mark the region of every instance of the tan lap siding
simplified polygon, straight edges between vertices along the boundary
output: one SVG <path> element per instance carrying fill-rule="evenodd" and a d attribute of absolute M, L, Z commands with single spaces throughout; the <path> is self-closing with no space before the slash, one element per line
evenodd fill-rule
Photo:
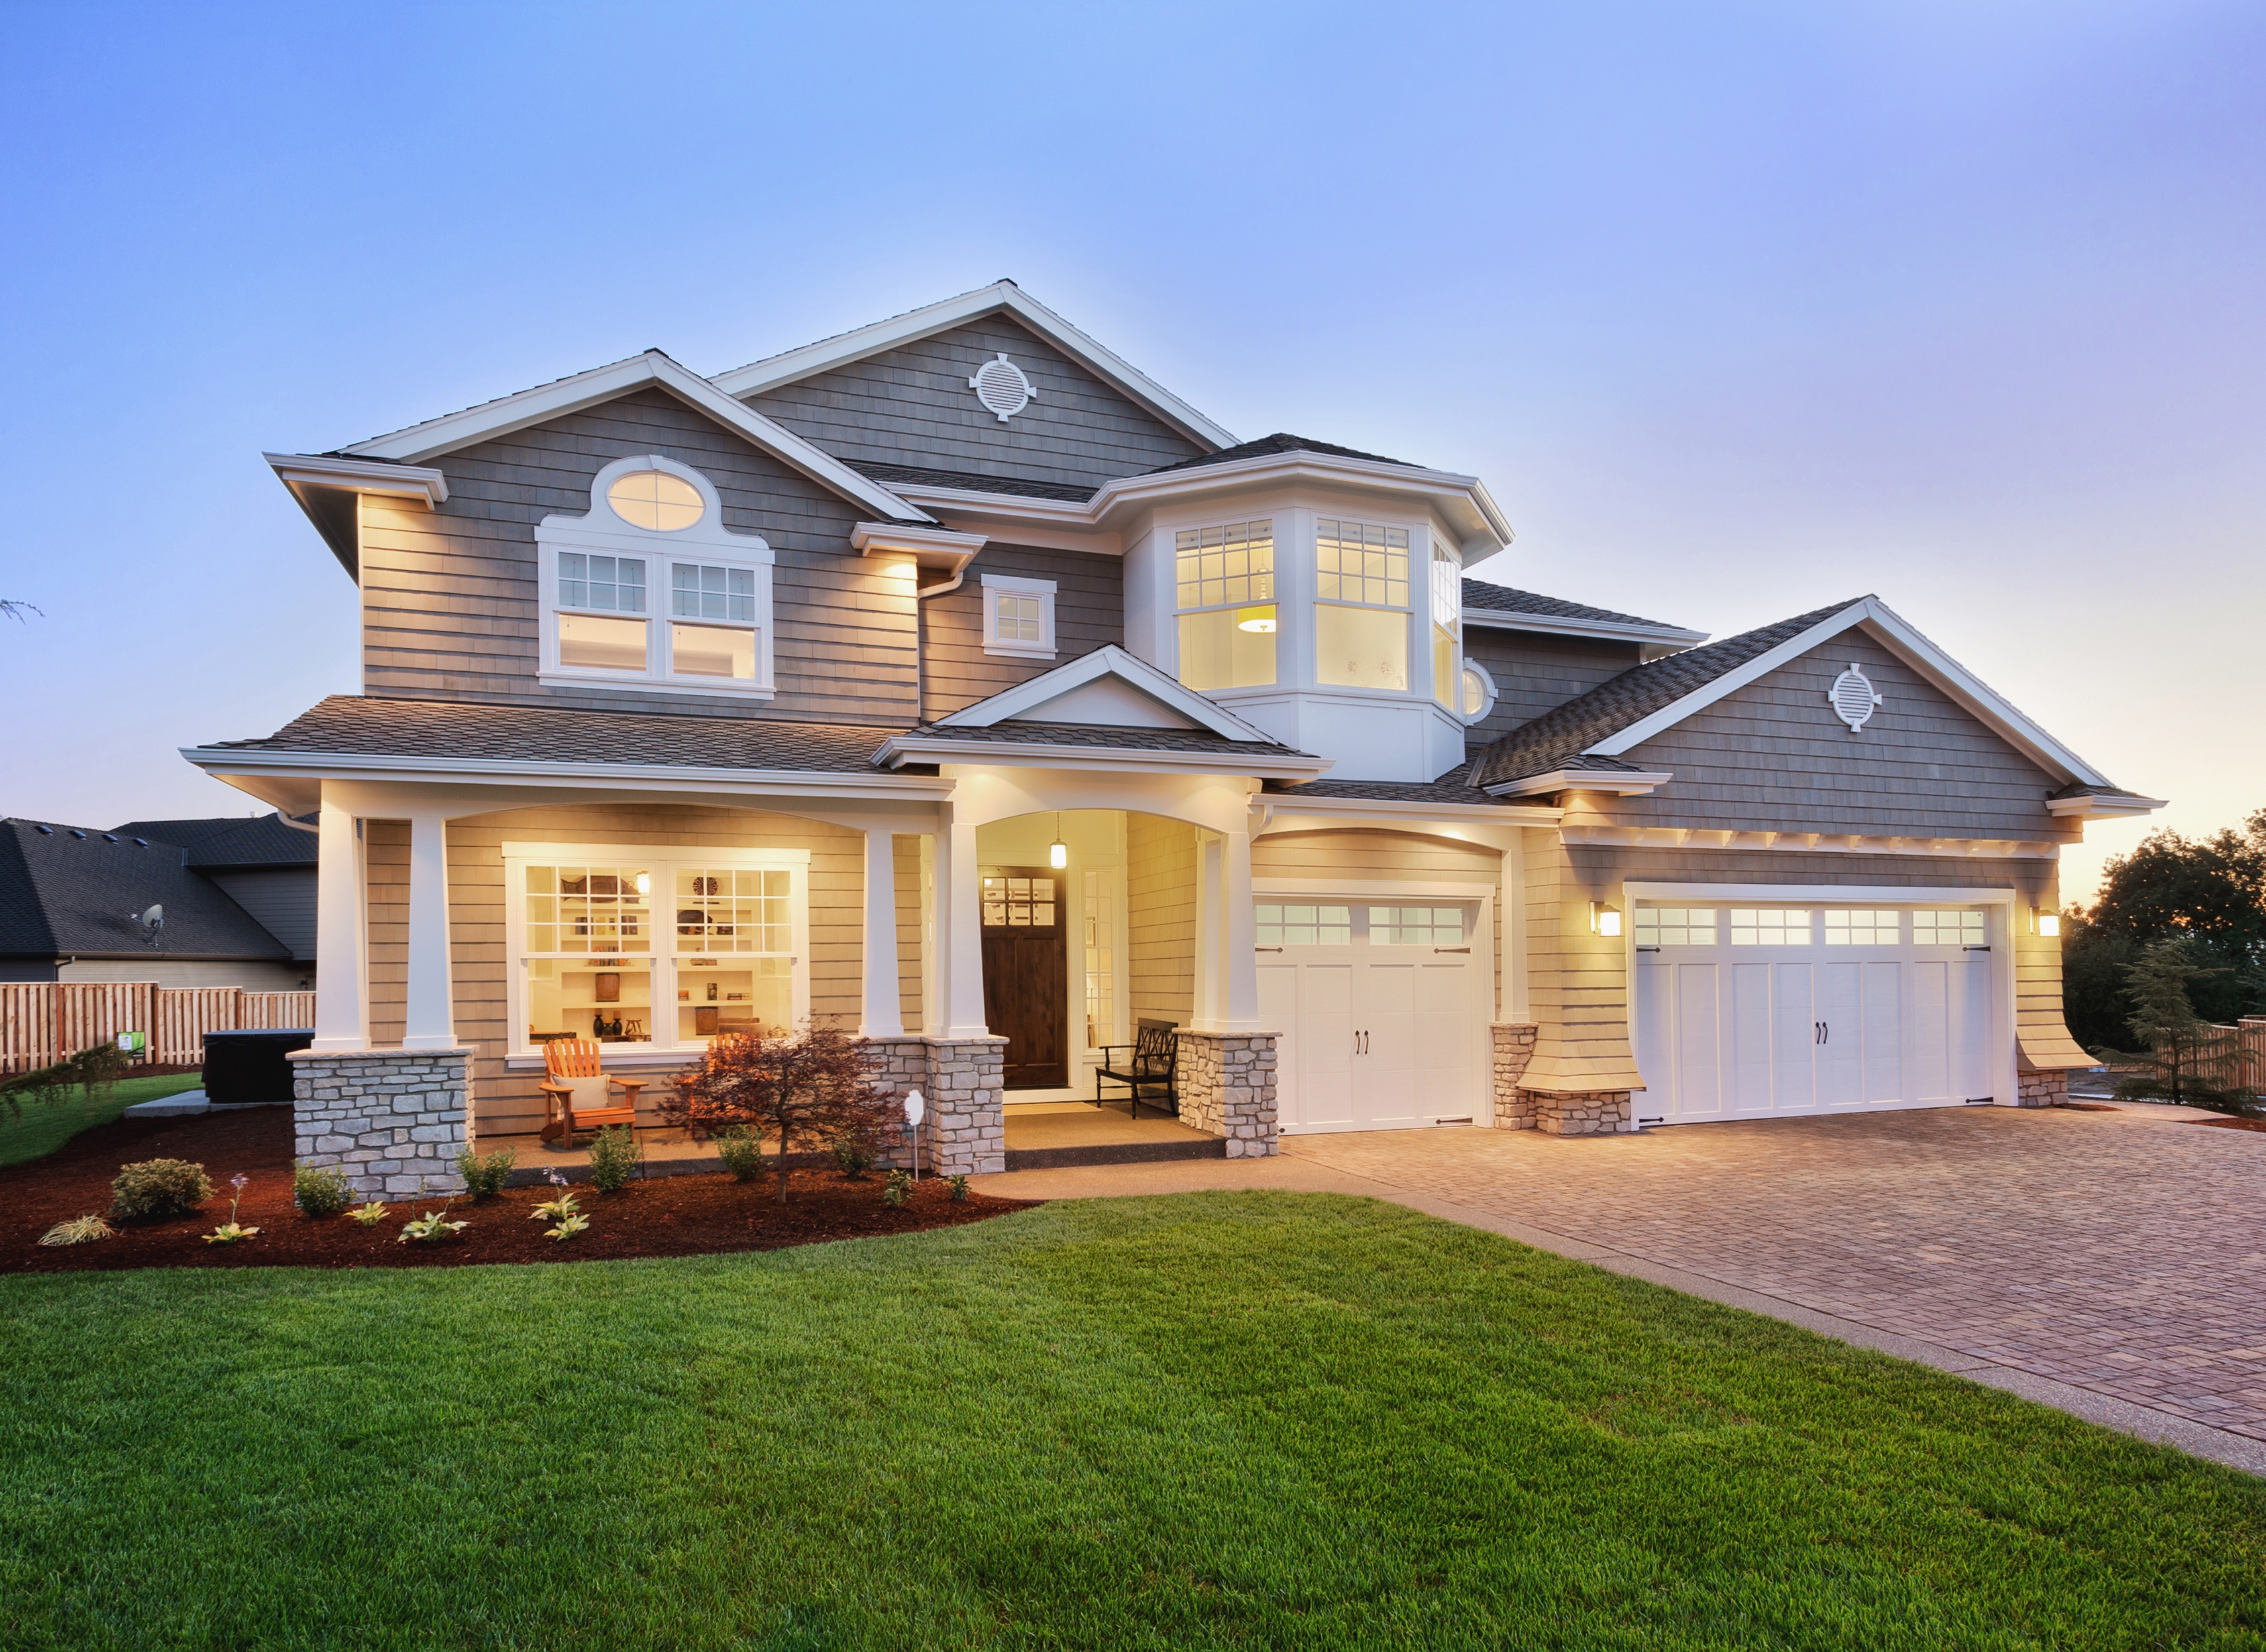
<path fill-rule="evenodd" d="M 1134 813 L 1127 816 L 1128 952 L 1130 987 L 1129 999 L 1133 1019 L 1161 1019 L 1185 1026 L 1192 1020 L 1196 940 L 1196 844 L 1195 829 L 1187 823 Z"/>
<path fill-rule="evenodd" d="M 969 568 L 961 589 L 922 600 L 924 717 L 937 719 L 1122 639 L 1123 571 L 1121 559 L 1103 555 L 994 544 L 986 545 Z M 1029 660 L 984 653 L 983 574 L 1046 580 L 1056 584 L 1056 653 L 1051 658 Z"/>
<path fill-rule="evenodd" d="M 923 1030 L 923 891 L 921 874 L 921 837 L 899 834 L 893 838 L 894 894 L 896 921 L 900 1012 L 904 1030 L 914 1033 Z"/>
<path fill-rule="evenodd" d="M 407 940 L 407 892 L 410 830 L 407 822 L 371 819 L 363 822 L 368 884 L 366 915 L 369 949 L 368 985 L 369 1035 L 374 1046 L 398 1046 L 405 1029 Z"/>

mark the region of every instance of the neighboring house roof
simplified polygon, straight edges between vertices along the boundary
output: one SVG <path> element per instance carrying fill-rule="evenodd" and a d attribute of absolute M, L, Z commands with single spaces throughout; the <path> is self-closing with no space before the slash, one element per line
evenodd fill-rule
<path fill-rule="evenodd" d="M 318 838 L 314 832 L 290 825 L 277 813 L 252 817 L 232 816 L 202 819 L 135 821 L 115 829 L 120 837 L 142 837 L 179 845 L 187 852 L 187 866 L 199 871 L 285 866 L 314 866 L 318 861 Z"/>
<path fill-rule="evenodd" d="M 1565 777 L 1590 771 L 1627 787 L 1666 781 L 1623 758 L 1643 742 L 1847 630 L 1860 626 L 2050 775 L 2089 788 L 2057 813 L 2087 812 L 2097 799 L 2112 804 L 2098 812 L 2142 812 L 2160 803 L 2122 792 L 1872 596 L 1816 610 L 1634 668 L 1532 720 L 1486 749 L 1474 765 L 1473 784 L 1495 793 L 1574 784 Z"/>
<path fill-rule="evenodd" d="M 1694 643 L 1706 641 L 1707 632 L 1468 578 L 1462 582 L 1465 622 L 1468 625 L 1628 640 Z"/>
<path fill-rule="evenodd" d="M 1234 435 L 1005 278 L 990 285 L 714 376 L 713 384 L 727 396 L 748 398 L 994 314 L 1005 313 L 1200 445 L 1211 449 L 1233 445 Z"/>
<path fill-rule="evenodd" d="M 183 864 L 182 846 L 155 840 L 137 844 L 131 835 L 11 818 L 0 821 L 0 955 L 42 959 L 87 956 L 289 960 L 289 950 L 216 886 Z M 157 946 L 150 946 L 134 916 L 156 904 L 165 909 Z"/>
<path fill-rule="evenodd" d="M 1428 468 L 1406 462 L 1284 433 L 1277 433 L 1205 455 L 1166 465 L 1146 473 L 1152 475 L 1294 452 L 1308 452 L 1417 469 Z"/>
<path fill-rule="evenodd" d="M 1097 490 L 1091 486 L 995 477 L 976 473 L 861 461 L 855 467 L 875 480 L 894 486 L 925 486 L 1083 503 Z"/>

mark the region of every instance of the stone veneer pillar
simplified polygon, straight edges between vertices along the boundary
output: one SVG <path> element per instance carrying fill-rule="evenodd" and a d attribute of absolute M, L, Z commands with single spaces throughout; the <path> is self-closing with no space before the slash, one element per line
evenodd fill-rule
<path fill-rule="evenodd" d="M 1181 1031 L 1179 1034 L 1178 1085 L 1181 1123 L 1225 1138 L 1228 1158 L 1274 1157 L 1278 1151 L 1276 1093 L 1276 1034 L 1270 1033 L 1231 1034 Z"/>
<path fill-rule="evenodd" d="M 874 1058 L 873 1078 L 901 1098 L 916 1087 L 923 1092 L 926 1109 L 920 1130 L 920 1167 L 925 1175 L 996 1173 L 1005 1170 L 1004 1088 L 1005 1037 L 989 1036 L 954 1039 L 919 1034 L 856 1041 Z M 912 1157 L 901 1134 L 875 1160 L 883 1168 L 911 1168 Z"/>
<path fill-rule="evenodd" d="M 415 1050 L 296 1051 L 290 1054 L 295 1091 L 295 1162 L 298 1166 L 341 1166 L 356 1191 L 367 1198 L 398 1199 L 461 1191 L 464 1185 L 456 1160 L 468 1145 L 471 1052 L 466 1049 Z"/>
<path fill-rule="evenodd" d="M 1635 1132 L 1631 1092 L 1624 1090 L 1565 1093 L 1535 1091 L 1520 1093 L 1533 1109 L 1534 1127 L 1545 1134 L 1565 1136 Z"/>
<path fill-rule="evenodd" d="M 1491 1023 L 1493 1107 L 1496 1128 L 1516 1129 L 1537 1128 L 1532 1093 L 1520 1090 L 1519 1082 L 1533 1056 L 1539 1028 L 1532 1023 L 1499 1022 Z"/>
<path fill-rule="evenodd" d="M 2068 1100 L 2068 1074 L 2065 1070 L 2024 1071 L 2018 1073 L 2018 1094 L 2016 1105 L 2022 1107 L 2043 1107 L 2065 1105 Z"/>

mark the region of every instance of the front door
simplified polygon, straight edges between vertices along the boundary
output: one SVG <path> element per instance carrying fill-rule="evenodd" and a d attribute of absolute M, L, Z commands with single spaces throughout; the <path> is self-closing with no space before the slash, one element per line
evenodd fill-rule
<path fill-rule="evenodd" d="M 1007 1038 L 1003 1083 L 1007 1090 L 1058 1088 L 1068 1085 L 1067 922 L 1061 874 L 1044 868 L 985 867 L 981 872 L 982 939 L 986 1022 L 993 1034 Z"/>

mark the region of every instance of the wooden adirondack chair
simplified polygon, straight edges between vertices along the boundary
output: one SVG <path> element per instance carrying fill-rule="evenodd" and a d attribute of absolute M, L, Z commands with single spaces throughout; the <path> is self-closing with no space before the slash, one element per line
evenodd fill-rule
<path fill-rule="evenodd" d="M 601 1047 L 594 1042 L 559 1039 L 545 1044 L 546 1076 L 539 1087 L 545 1098 L 546 1115 L 540 1139 L 573 1141 L 576 1135 L 618 1124 L 634 1126 L 637 1095 L 646 1080 L 602 1074 L 600 1064 Z M 617 1085 L 626 1093 L 622 1105 L 611 1105 L 611 1089 Z"/>

